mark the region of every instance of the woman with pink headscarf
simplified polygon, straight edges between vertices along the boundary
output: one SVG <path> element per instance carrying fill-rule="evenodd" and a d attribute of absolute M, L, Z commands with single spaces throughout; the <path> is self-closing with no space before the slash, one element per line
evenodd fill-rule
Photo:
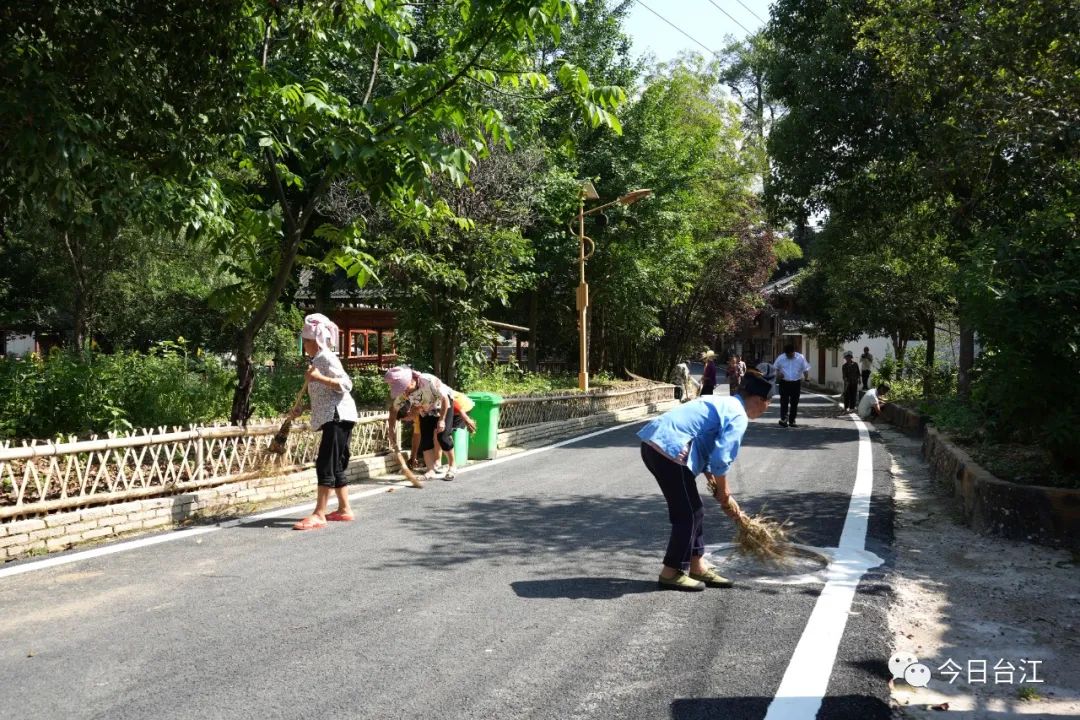
<path fill-rule="evenodd" d="M 305 386 L 311 401 L 311 428 L 322 432 L 316 463 L 316 474 L 318 486 L 317 502 L 313 513 L 295 524 L 295 530 L 310 530 L 325 527 L 328 521 L 350 521 L 354 519 L 349 503 L 346 472 L 350 456 L 349 445 L 352 428 L 358 419 L 357 410 L 351 394 L 352 382 L 334 350 L 339 334 L 338 327 L 323 314 L 312 314 L 305 317 L 302 333 L 304 353 L 311 358 L 305 380 Z M 338 504 L 337 511 L 326 513 L 331 491 L 336 493 Z M 300 414 L 302 406 L 299 402 L 290 413 L 293 418 Z"/>
<path fill-rule="evenodd" d="M 440 454 L 436 445 L 447 454 L 450 463 L 443 480 L 453 480 L 456 475 L 456 459 L 454 453 L 453 430 L 466 427 L 462 417 L 454 411 L 453 391 L 434 375 L 417 372 L 405 365 L 388 369 L 383 380 L 389 385 L 391 400 L 391 411 L 389 415 L 389 430 L 391 439 L 396 436 L 395 430 L 397 418 L 396 408 L 408 401 L 410 413 L 418 413 L 420 421 L 420 446 L 427 468 L 425 479 L 434 479 L 436 475 L 436 464 Z"/>

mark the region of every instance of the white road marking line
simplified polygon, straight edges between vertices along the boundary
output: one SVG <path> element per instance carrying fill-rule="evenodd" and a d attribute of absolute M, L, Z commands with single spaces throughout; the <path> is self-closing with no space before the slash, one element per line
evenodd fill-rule
<path fill-rule="evenodd" d="M 859 447 L 855 482 L 838 549 L 826 572 L 827 581 L 817 601 L 773 700 L 769 706 L 765 720 L 814 720 L 826 695 L 837 653 L 846 625 L 856 589 L 862 577 L 868 570 L 881 564 L 883 560 L 865 549 L 865 544 L 873 485 L 872 445 L 867 427 L 857 416 L 855 422 L 859 435 Z"/>
<path fill-rule="evenodd" d="M 21 574 L 73 563 L 168 542 L 178 541 L 257 521 L 308 512 L 314 509 L 316 503 L 310 502 L 304 504 L 281 508 L 204 527 L 192 528 L 108 545 L 49 558 L 0 567 L 0 579 Z M 646 418 L 610 427 L 549 445 L 508 455 L 458 469 L 458 474 L 490 467 L 555 449 L 644 422 Z M 363 490 L 349 495 L 350 501 L 386 493 L 389 486 L 383 485 L 376 488 Z M 397 487 L 410 487 L 408 482 L 402 481 L 391 485 Z"/>

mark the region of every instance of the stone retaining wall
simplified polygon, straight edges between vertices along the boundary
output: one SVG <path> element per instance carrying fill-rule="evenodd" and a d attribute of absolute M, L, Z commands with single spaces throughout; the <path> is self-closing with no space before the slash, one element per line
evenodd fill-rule
<path fill-rule="evenodd" d="M 139 500 L 49 514 L 41 517 L 0 524 L 0 563 L 23 557 L 70 549 L 74 546 L 168 529 L 177 525 L 225 515 L 234 515 L 256 505 L 282 502 L 291 498 L 310 500 L 314 497 L 314 473 L 311 468 L 274 477 L 254 478 L 165 497 Z M 347 474 L 351 481 L 358 481 L 390 472 L 399 467 L 387 455 L 361 458 L 351 462 Z"/>
<path fill-rule="evenodd" d="M 934 477 L 951 489 L 960 506 L 964 521 L 976 530 L 1015 539 L 1024 539 L 1047 545 L 1063 546 L 1080 551 L 1080 490 L 1023 485 L 999 479 L 975 463 L 967 453 L 946 439 L 936 428 L 928 427 L 924 436 L 923 457 L 929 464 Z"/>
<path fill-rule="evenodd" d="M 511 447 L 521 447 L 572 436 L 587 430 L 607 425 L 622 423 L 644 418 L 653 413 L 664 412 L 680 404 L 675 400 L 668 400 L 657 403 L 618 410 L 602 412 L 588 417 L 542 423 L 500 431 L 498 445 L 500 449 Z"/>
<path fill-rule="evenodd" d="M 921 433 L 926 429 L 929 418 L 911 409 L 892 403 L 885 403 L 882 408 L 882 419 L 903 430 Z"/>

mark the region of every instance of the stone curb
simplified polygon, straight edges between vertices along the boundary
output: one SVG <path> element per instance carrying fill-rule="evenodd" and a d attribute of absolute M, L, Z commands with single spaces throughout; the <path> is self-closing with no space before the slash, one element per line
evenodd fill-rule
<path fill-rule="evenodd" d="M 1080 551 L 1080 490 L 1023 485 L 998 478 L 974 462 L 966 452 L 946 439 L 939 430 L 929 425 L 924 434 L 922 454 L 930 466 L 933 478 L 951 488 L 953 495 L 958 501 L 965 523 L 977 531 Z"/>

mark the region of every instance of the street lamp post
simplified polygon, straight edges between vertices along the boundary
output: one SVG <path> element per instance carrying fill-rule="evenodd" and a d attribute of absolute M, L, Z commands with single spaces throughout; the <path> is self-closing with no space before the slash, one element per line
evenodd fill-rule
<path fill-rule="evenodd" d="M 595 251 L 595 242 L 584 234 L 584 219 L 586 215 L 596 214 L 616 204 L 629 205 L 651 195 L 652 191 L 648 189 L 638 189 L 624 195 L 613 201 L 586 211 L 584 201 L 600 199 L 591 182 L 586 181 L 582 183 L 579 199 L 579 209 L 576 235 L 579 240 L 579 285 L 577 289 L 577 304 L 579 331 L 579 389 L 586 392 L 589 388 L 588 359 L 587 309 L 589 304 L 588 289 L 585 273 L 585 264 Z M 586 253 L 586 243 L 590 245 Z"/>

